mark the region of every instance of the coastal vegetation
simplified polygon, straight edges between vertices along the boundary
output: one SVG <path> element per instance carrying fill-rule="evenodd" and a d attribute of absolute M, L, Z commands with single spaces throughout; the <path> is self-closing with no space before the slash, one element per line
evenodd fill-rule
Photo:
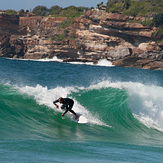
<path fill-rule="evenodd" d="M 52 35 L 51 38 L 51 40 L 56 41 L 61 41 L 68 40 L 72 40 L 76 39 L 76 34 L 74 33 L 70 33 L 69 30 L 65 29 L 63 32 L 63 34 L 56 35 Z"/>
<path fill-rule="evenodd" d="M 158 30 L 154 32 L 153 31 L 152 37 L 159 38 L 163 39 L 163 0 L 124 0 L 108 0 L 107 6 L 106 7 L 106 11 L 109 12 L 117 13 L 121 13 L 125 15 L 134 16 L 132 17 L 141 16 L 147 17 L 145 21 L 138 21 L 136 22 L 140 23 L 145 26 L 154 27 L 158 27 Z"/>
<path fill-rule="evenodd" d="M 14 10 L 10 9 L 11 10 L 5 10 L 5 13 L 10 14 L 16 14 L 18 13 Z"/>
<path fill-rule="evenodd" d="M 133 0 L 108 0 L 107 7 L 107 11 L 110 12 L 117 12 L 125 14 L 132 16 L 136 16 L 138 15 L 145 16 L 149 14 L 152 15 L 163 13 L 163 1 L 161 0 L 145 0 L 141 1 Z"/>
<path fill-rule="evenodd" d="M 71 6 L 64 8 L 61 7 L 57 5 L 53 6 L 49 8 L 45 7 L 47 6 L 42 6 L 40 5 L 38 6 L 37 6 L 32 10 L 29 12 L 35 14 L 37 16 L 44 16 L 61 17 L 72 17 L 70 18 L 78 17 L 84 14 L 84 11 L 90 9 L 86 7 L 79 7 Z M 26 10 L 22 9 L 20 11 L 16 11 L 11 9 L 9 10 L 2 11 L 9 14 L 19 14 L 21 16 L 26 16 L 29 11 L 30 10 Z"/>
<path fill-rule="evenodd" d="M 136 16 L 143 16 L 148 17 L 146 21 L 142 22 L 143 25 L 153 26 L 158 27 L 163 26 L 163 1 L 161 0 L 145 0 L 141 1 L 129 0 L 108 0 L 107 7 L 106 11 L 109 12 L 117 13 L 121 13 L 127 15 L 135 17 Z M 153 17 L 153 19 L 149 19 L 152 17 Z"/>
<path fill-rule="evenodd" d="M 88 10 L 90 8 L 83 7 L 79 7 L 71 6 L 64 8 L 60 7 L 57 5 L 55 5 L 48 9 L 47 7 L 43 6 L 39 6 L 35 7 L 32 11 L 35 15 L 40 16 L 47 16 L 51 15 L 49 16 L 60 17 L 70 17 L 75 18 L 73 17 L 78 17 L 83 14 L 84 10 Z"/>

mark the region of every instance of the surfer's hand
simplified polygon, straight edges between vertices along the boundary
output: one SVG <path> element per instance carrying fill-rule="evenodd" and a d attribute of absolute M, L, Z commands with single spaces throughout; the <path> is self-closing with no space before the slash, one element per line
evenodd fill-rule
<path fill-rule="evenodd" d="M 55 105 L 58 109 L 59 106 L 56 104 Z"/>
<path fill-rule="evenodd" d="M 64 116 L 64 114 L 61 115 Z"/>

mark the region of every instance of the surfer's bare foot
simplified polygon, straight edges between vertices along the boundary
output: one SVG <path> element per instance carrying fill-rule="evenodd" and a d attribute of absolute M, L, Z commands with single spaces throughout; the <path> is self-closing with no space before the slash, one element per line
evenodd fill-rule
<path fill-rule="evenodd" d="M 75 120 L 79 118 L 79 117 L 76 113 Z"/>

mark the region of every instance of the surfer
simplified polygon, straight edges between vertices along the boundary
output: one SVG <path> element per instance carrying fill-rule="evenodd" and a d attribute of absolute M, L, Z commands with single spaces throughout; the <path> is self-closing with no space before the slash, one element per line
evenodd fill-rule
<path fill-rule="evenodd" d="M 54 101 L 53 102 L 54 105 L 58 108 L 59 107 L 56 103 L 58 102 L 64 105 L 61 106 L 61 109 L 66 109 L 66 111 L 61 115 L 63 116 L 69 111 L 75 115 L 75 119 L 78 119 L 80 117 L 72 110 L 73 104 L 74 106 L 74 101 L 72 99 L 68 98 L 64 98 L 60 97 L 58 100 Z"/>

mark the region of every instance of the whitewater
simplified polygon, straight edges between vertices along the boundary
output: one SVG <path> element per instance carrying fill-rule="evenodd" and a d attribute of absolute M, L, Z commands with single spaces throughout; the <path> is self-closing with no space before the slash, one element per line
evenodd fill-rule
<path fill-rule="evenodd" d="M 96 65 L 72 63 L 63 63 L 56 60 L 39 60 L 35 61 L 27 60 L 12 60 L 0 58 L 0 116 L 0 162 L 89 162 L 163 162 L 163 152 L 163 71 L 143 70 L 144 69 L 116 67 L 104 60 L 102 60 Z M 74 99 L 74 111 L 85 116 L 88 120 L 88 124 L 78 124 L 72 121 L 72 115 L 68 112 L 63 118 L 61 115 L 63 111 L 55 107 L 52 102 L 60 97 L 68 97 Z"/>

